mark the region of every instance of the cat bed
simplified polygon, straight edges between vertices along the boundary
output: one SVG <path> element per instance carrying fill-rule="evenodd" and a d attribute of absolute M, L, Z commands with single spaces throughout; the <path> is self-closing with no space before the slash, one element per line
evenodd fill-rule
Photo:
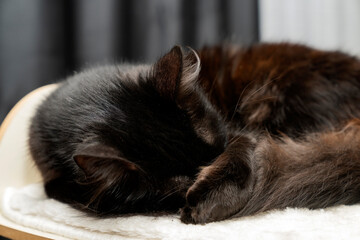
<path fill-rule="evenodd" d="M 0 130 L 0 196 L 1 200 L 0 217 L 0 235 L 14 239 L 137 239 L 255 239 L 351 239 L 360 237 L 359 221 L 360 217 L 360 204 L 349 206 L 341 206 L 318 210 L 294 209 L 277 210 L 249 217 L 234 219 L 203 225 L 186 225 L 180 222 L 178 215 L 156 216 L 143 216 L 139 215 L 124 217 L 97 219 L 86 216 L 81 212 L 52 199 L 46 198 L 40 176 L 29 155 L 27 144 L 29 121 L 37 106 L 45 96 L 55 89 L 57 85 L 49 85 L 36 90 L 25 97 L 14 107 L 2 124 Z"/>

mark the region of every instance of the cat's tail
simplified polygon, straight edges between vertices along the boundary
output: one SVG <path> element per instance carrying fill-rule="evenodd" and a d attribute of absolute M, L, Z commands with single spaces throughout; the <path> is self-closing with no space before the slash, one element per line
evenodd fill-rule
<path fill-rule="evenodd" d="M 278 209 L 289 207 L 322 208 L 342 204 L 352 204 L 360 202 L 360 119 L 354 119 L 341 129 L 325 133 L 311 134 L 299 141 L 293 140 L 285 136 L 279 140 L 268 137 L 261 139 L 255 150 L 254 157 L 258 167 L 252 171 L 258 176 L 254 188 L 253 195 L 237 216 L 247 215 L 272 209 Z"/>

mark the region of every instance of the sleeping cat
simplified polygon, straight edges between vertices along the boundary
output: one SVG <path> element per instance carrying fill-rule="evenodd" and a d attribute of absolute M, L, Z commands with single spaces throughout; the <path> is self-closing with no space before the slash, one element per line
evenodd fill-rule
<path fill-rule="evenodd" d="M 357 58 L 338 52 L 327 52 L 309 48 L 305 46 L 282 43 L 278 44 L 258 44 L 244 48 L 233 46 L 206 47 L 197 51 L 176 46 L 152 65 L 116 65 L 87 70 L 74 76 L 59 84 L 59 88 L 42 103 L 32 121 L 29 140 L 31 154 L 44 179 L 46 192 L 49 197 L 68 203 L 74 207 L 99 216 L 119 215 L 133 213 L 176 212 L 181 208 L 181 220 L 185 223 L 204 223 L 254 214 L 272 209 L 291 207 L 321 208 L 341 204 L 353 204 L 360 201 L 360 62 Z"/>

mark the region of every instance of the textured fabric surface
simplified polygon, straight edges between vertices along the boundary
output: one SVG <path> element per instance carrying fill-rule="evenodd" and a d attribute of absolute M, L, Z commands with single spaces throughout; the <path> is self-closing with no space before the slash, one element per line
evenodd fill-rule
<path fill-rule="evenodd" d="M 351 206 L 341 206 L 320 210 L 292 209 L 278 210 L 254 216 L 201 225 L 186 225 L 181 223 L 178 215 L 156 217 L 150 216 L 134 216 L 103 219 L 97 219 L 85 216 L 82 212 L 77 211 L 66 205 L 46 197 L 44 193 L 42 184 L 33 184 L 20 189 L 7 188 L 2 201 L 2 212 L 4 216 L 19 224 L 71 238 L 82 239 L 208 239 L 336 239 L 360 239 L 360 204 Z"/>

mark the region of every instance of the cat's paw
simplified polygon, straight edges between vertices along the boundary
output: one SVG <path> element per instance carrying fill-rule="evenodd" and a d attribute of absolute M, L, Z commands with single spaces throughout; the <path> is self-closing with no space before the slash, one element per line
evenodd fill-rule
<path fill-rule="evenodd" d="M 204 169 L 197 180 L 189 189 L 186 195 L 187 204 L 181 211 L 181 221 L 188 224 L 205 224 L 205 223 L 223 220 L 229 218 L 238 212 L 243 206 L 248 195 L 247 191 L 244 187 L 243 181 L 240 181 L 225 175 L 214 178 L 207 169 Z M 207 175 L 203 175 L 204 171 L 209 173 Z"/>
<path fill-rule="evenodd" d="M 221 213 L 226 212 L 227 208 L 225 208 L 222 206 L 216 206 L 216 208 L 211 211 L 207 211 L 207 209 L 203 209 L 195 207 L 191 207 L 187 206 L 181 209 L 181 220 L 183 223 L 190 224 L 203 224 L 211 222 L 218 221 L 228 218 L 229 217 L 224 216 L 221 218 L 218 217 L 222 215 Z"/>
<path fill-rule="evenodd" d="M 188 192 L 187 197 L 187 204 L 181 211 L 181 221 L 188 224 L 204 224 L 210 222 L 218 221 L 226 219 L 232 216 L 238 209 L 237 200 L 236 200 L 239 189 L 235 186 L 224 184 L 226 185 L 220 186 L 214 186 L 214 189 L 207 188 L 197 189 L 192 189 Z"/>
<path fill-rule="evenodd" d="M 248 138 L 242 136 L 237 138 L 226 148 L 225 152 L 218 156 L 216 160 L 210 165 L 202 169 L 193 185 L 187 190 L 186 197 L 187 204 L 181 211 L 181 220 L 185 223 L 202 224 L 210 222 L 223 220 L 231 217 L 240 211 L 248 201 L 251 194 L 254 182 L 254 175 L 249 167 L 250 157 L 247 153 L 252 151 L 253 145 Z"/>

